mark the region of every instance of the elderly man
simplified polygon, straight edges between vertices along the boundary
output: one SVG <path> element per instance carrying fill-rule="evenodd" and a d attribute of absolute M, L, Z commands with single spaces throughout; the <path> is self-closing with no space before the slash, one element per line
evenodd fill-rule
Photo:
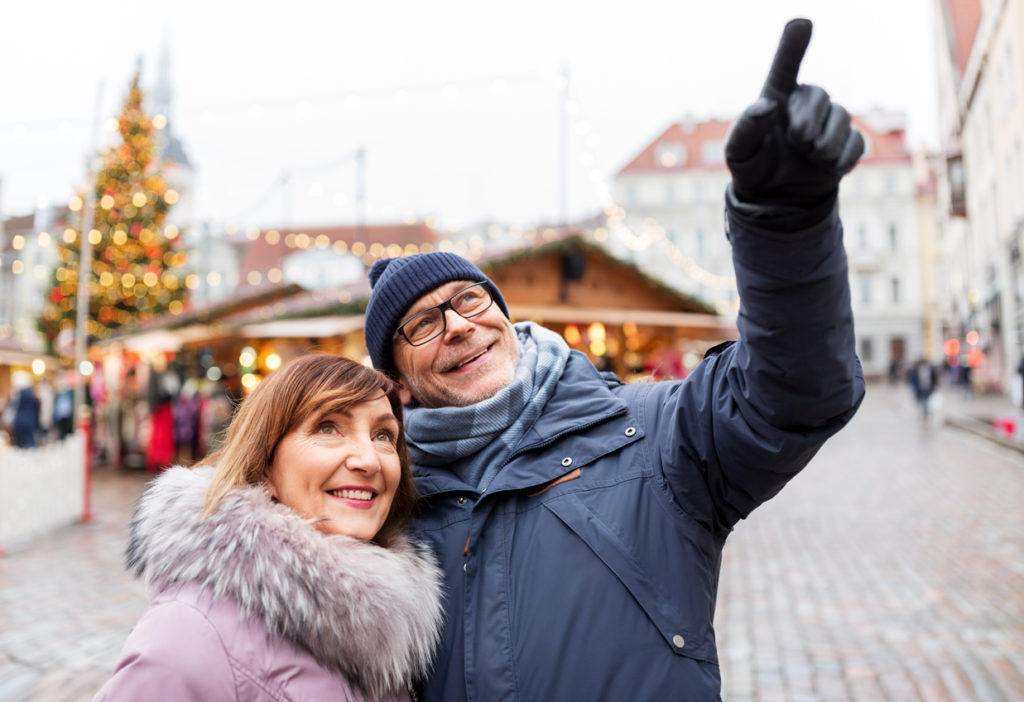
<path fill-rule="evenodd" d="M 847 113 L 819 88 L 796 84 L 796 74 L 810 35 L 810 22 L 796 19 L 787 26 L 762 96 L 740 116 L 727 141 L 726 158 L 734 178 L 726 194 L 727 224 L 741 300 L 739 340 L 718 346 L 684 381 L 628 384 L 598 372 L 583 354 L 570 350 L 560 336 L 533 323 L 512 324 L 502 294 L 475 265 L 451 253 L 430 253 L 378 261 L 369 274 L 373 288 L 366 314 L 366 341 L 374 365 L 397 376 L 407 389 L 406 427 L 424 503 L 416 529 L 436 551 L 447 577 L 446 624 L 435 667 L 420 696 L 424 701 L 573 700 L 715 700 L 721 693 L 713 622 L 722 548 L 732 527 L 802 470 L 826 439 L 850 421 L 865 390 L 855 351 L 845 256 L 837 210 L 838 183 L 861 155 L 864 146 Z"/>

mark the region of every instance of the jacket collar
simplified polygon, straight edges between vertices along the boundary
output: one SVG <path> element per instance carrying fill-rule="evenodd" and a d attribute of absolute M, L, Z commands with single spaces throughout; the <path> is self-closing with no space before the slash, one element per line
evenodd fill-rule
<path fill-rule="evenodd" d="M 132 521 L 127 560 L 129 569 L 146 576 L 147 583 L 158 588 L 177 583 L 194 583 L 214 596 L 235 600 L 246 615 L 263 620 L 268 633 L 285 638 L 309 651 L 321 666 L 337 672 L 376 699 L 391 690 L 405 690 L 427 670 L 438 638 L 442 614 L 440 603 L 440 573 L 430 552 L 404 538 L 388 549 L 345 536 L 324 535 L 290 509 L 271 500 L 265 488 L 254 486 L 233 490 L 204 522 L 198 521 L 214 469 L 174 467 L 161 475 L 141 498 Z"/>
<path fill-rule="evenodd" d="M 626 414 L 627 404 L 609 389 L 609 381 L 598 372 L 586 356 L 577 351 L 572 351 L 562 376 L 539 418 L 525 435 L 513 453 L 510 461 L 521 453 L 550 445 L 563 436 Z M 568 471 L 560 462 L 523 461 L 508 465 L 501 470 L 488 489 L 489 494 L 509 489 L 521 489 L 546 483 Z M 451 471 L 444 468 L 416 467 L 417 486 L 422 496 L 426 496 L 449 491 L 476 491 L 459 480 Z"/>

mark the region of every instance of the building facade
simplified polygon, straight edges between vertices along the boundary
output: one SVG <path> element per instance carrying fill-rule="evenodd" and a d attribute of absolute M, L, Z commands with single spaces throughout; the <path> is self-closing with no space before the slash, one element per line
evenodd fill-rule
<path fill-rule="evenodd" d="M 51 285 L 51 276 L 57 260 L 57 238 L 62 236 L 62 229 L 57 229 L 58 222 L 66 218 L 68 209 L 47 206 L 38 208 L 34 213 L 7 218 L 3 226 L 3 234 L 0 238 L 0 336 L 16 340 L 24 348 L 42 352 L 43 339 L 38 327 Z"/>
<path fill-rule="evenodd" d="M 947 351 L 957 351 L 958 357 L 949 356 L 949 363 L 970 364 L 974 381 L 982 389 L 1007 389 L 1014 380 L 1024 347 L 1024 267 L 1020 258 L 1024 239 L 1024 18 L 1024 3 L 1020 0 L 934 0 L 936 35 L 941 157 L 936 169 L 946 292 L 941 303 Z"/>
<path fill-rule="evenodd" d="M 688 121 L 672 124 L 637 155 L 614 178 L 613 195 L 619 206 L 607 212 L 608 248 L 616 254 L 651 272 L 673 287 L 711 304 L 722 314 L 734 314 L 738 303 L 729 244 L 723 232 L 723 195 L 730 178 L 724 159 L 724 145 L 729 123 L 720 119 L 700 122 Z"/>
<path fill-rule="evenodd" d="M 723 196 L 730 177 L 724 158 L 724 145 L 730 123 L 718 120 L 672 124 L 619 172 L 614 181 L 614 192 L 618 207 L 607 213 L 606 231 L 610 248 L 676 288 L 712 303 L 721 314 L 735 314 L 738 308 L 730 245 L 723 232 Z M 877 113 L 853 118 L 866 140 L 866 152 L 855 170 L 844 179 L 840 194 L 859 352 L 866 373 L 876 376 L 887 374 L 925 353 L 918 187 L 910 154 L 906 148 L 903 116 Z"/>

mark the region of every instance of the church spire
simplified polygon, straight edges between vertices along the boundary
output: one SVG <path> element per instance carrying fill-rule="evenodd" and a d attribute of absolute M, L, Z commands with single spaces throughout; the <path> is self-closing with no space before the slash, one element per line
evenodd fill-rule
<path fill-rule="evenodd" d="M 156 82 L 152 94 L 154 113 L 162 114 L 171 122 L 171 112 L 172 94 L 170 76 L 170 54 L 169 43 L 165 32 L 158 60 Z"/>
<path fill-rule="evenodd" d="M 173 131 L 172 106 L 172 92 L 170 74 L 171 57 L 170 43 L 165 31 L 158 60 L 156 82 L 153 88 L 151 96 L 154 114 L 161 114 L 167 119 L 166 124 L 162 130 L 162 136 L 160 140 L 161 154 L 164 159 L 184 167 L 191 169 L 192 165 L 189 160 L 180 141 Z"/>

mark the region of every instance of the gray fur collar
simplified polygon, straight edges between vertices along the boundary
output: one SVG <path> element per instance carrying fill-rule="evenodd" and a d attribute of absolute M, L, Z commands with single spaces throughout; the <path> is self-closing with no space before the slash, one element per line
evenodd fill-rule
<path fill-rule="evenodd" d="M 337 671 L 375 698 L 388 691 L 406 689 L 427 671 L 438 639 L 442 615 L 440 600 L 441 576 L 431 552 L 405 538 L 389 549 L 348 537 L 322 534 L 289 508 L 271 501 L 265 488 L 249 487 L 231 493 L 201 525 L 199 518 L 214 469 L 174 467 L 162 474 L 139 500 L 132 522 L 127 557 L 128 568 L 158 586 L 191 581 L 217 597 L 230 597 L 249 615 L 264 620 L 267 630 L 307 649 L 323 667 Z"/>

